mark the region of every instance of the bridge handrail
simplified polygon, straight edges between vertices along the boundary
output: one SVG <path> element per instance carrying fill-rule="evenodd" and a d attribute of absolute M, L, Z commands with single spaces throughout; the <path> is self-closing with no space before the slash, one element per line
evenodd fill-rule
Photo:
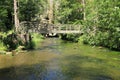
<path fill-rule="evenodd" d="M 58 24 L 60 25 L 55 25 L 54 28 L 56 28 L 58 30 L 81 30 L 81 25 L 77 25 L 69 24 Z"/>
<path fill-rule="evenodd" d="M 67 31 L 70 32 L 70 31 L 73 32 L 79 33 L 81 31 L 82 27 L 82 25 L 66 24 L 54 24 L 40 23 L 35 21 L 31 22 L 23 21 L 25 22 L 21 22 L 20 25 L 23 31 L 27 31 L 30 32 L 28 31 L 34 32 L 47 33 L 58 32 L 56 33 L 62 32 L 66 32 L 64 31 L 68 32 Z"/>

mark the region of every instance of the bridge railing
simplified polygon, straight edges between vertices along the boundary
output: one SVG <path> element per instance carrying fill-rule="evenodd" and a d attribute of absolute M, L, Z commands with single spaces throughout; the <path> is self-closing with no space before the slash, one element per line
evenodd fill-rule
<path fill-rule="evenodd" d="M 82 26 L 80 25 L 66 24 L 49 24 L 45 23 L 33 22 L 23 22 L 20 24 L 21 28 L 20 31 L 27 32 L 40 33 L 82 33 Z"/>
<path fill-rule="evenodd" d="M 58 24 L 60 25 L 55 25 L 53 29 L 52 28 L 52 32 L 57 33 L 81 33 L 82 29 L 81 31 L 81 25 L 77 25 L 69 24 Z"/>

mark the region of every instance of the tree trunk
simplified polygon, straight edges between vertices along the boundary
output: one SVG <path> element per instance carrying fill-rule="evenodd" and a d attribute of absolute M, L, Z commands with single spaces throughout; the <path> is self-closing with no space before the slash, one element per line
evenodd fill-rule
<path fill-rule="evenodd" d="M 14 19 L 15 31 L 18 32 L 19 25 L 18 12 L 18 4 L 17 0 L 14 0 Z"/>
<path fill-rule="evenodd" d="M 83 8 L 83 20 L 86 20 L 86 16 L 85 9 L 85 0 L 82 0 Z"/>
<path fill-rule="evenodd" d="M 49 6 L 48 10 L 49 9 L 48 15 L 49 19 L 49 21 L 50 25 L 53 21 L 53 4 L 54 4 L 53 0 L 48 0 Z"/>

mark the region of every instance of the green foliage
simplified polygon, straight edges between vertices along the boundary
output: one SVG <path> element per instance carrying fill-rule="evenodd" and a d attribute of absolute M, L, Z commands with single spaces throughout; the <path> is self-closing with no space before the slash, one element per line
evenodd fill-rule
<path fill-rule="evenodd" d="M 20 41 L 17 37 L 18 36 L 14 33 L 10 33 L 12 34 L 7 33 L 5 37 L 4 36 L 2 41 L 7 48 L 8 50 L 12 50 L 16 49 L 19 45 Z"/>
<path fill-rule="evenodd" d="M 13 0 L 0 0 L 0 31 L 4 31 L 4 32 L 12 29 L 13 27 L 13 22 L 11 21 L 13 21 L 12 17 L 13 9 Z"/>
<path fill-rule="evenodd" d="M 7 48 L 1 40 L 0 42 L 0 51 L 6 51 L 7 49 Z"/>
<path fill-rule="evenodd" d="M 32 38 L 31 45 L 35 48 L 38 44 L 39 43 L 45 38 L 40 34 L 36 33 L 32 33 Z"/>
<path fill-rule="evenodd" d="M 42 1 L 44 0 L 29 0 L 23 1 L 25 0 L 20 0 L 19 3 L 19 15 L 20 21 L 33 21 L 37 19 L 39 19 L 39 15 L 43 13 L 44 9 L 44 8 L 46 4 L 45 5 L 46 0 Z"/>
<path fill-rule="evenodd" d="M 13 3 L 14 3 L 13 1 L 15 0 L 0 0 L 0 43 L 1 47 L 0 51 L 2 49 L 13 50 L 17 48 L 18 46 L 23 45 L 22 40 L 18 35 L 18 34 L 13 31 L 14 25 L 13 23 L 14 19 L 14 7 Z M 19 0 L 18 5 L 18 15 L 19 13 L 18 18 L 20 19 L 20 23 L 22 21 L 34 21 L 38 19 L 39 18 L 38 16 L 42 13 L 43 13 L 45 6 L 44 4 L 45 4 L 47 0 Z M 26 48 L 32 48 L 34 46 L 34 42 L 32 41 L 30 41 L 23 46 L 26 46 Z"/>
<path fill-rule="evenodd" d="M 35 44 L 33 40 L 32 40 L 28 42 L 24 45 L 25 47 L 25 49 L 34 49 L 35 48 Z"/>
<path fill-rule="evenodd" d="M 60 0 L 60 5 L 58 9 L 58 11 L 57 9 L 55 13 L 56 21 L 56 22 L 64 24 L 82 24 L 83 16 L 83 7 L 81 1 L 77 0 Z M 64 34 L 60 36 L 62 37 L 61 38 L 65 40 L 74 41 L 72 42 L 77 42 L 80 35 L 76 34 Z"/>
<path fill-rule="evenodd" d="M 7 41 L 8 43 L 8 41 L 7 39 L 5 43 L 4 39 L 5 41 L 5 37 L 6 39 L 8 35 L 12 33 L 12 31 L 9 31 L 13 29 L 13 0 L 0 0 L 0 50 L 7 50 L 8 48 L 6 44 Z M 13 43 L 12 45 L 14 45 Z"/>
<path fill-rule="evenodd" d="M 30 21 L 34 18 L 36 13 L 38 13 L 39 9 L 37 4 L 36 6 L 36 3 L 32 0 L 27 1 L 23 1 L 21 0 L 20 3 L 19 10 L 20 8 L 20 20 L 23 21 Z"/>
<path fill-rule="evenodd" d="M 77 0 L 62 0 L 60 1 L 60 5 L 57 12 L 57 9 L 55 13 L 56 16 L 54 17 L 57 17 L 57 22 L 62 23 L 66 23 L 64 24 L 76 22 L 77 20 L 77 22 L 83 19 L 82 8 L 82 7 L 81 3 Z"/>
<path fill-rule="evenodd" d="M 42 41 L 43 38 L 44 40 L 44 38 L 41 34 L 35 33 L 32 34 L 33 40 L 33 41 L 37 43 L 38 42 Z"/>
<path fill-rule="evenodd" d="M 61 34 L 61 39 L 70 41 L 74 42 L 78 42 L 79 38 L 80 35 L 78 34 Z"/>
<path fill-rule="evenodd" d="M 16 49 L 19 45 L 20 41 L 17 36 L 13 31 L 7 31 L 9 32 L 4 33 L 6 32 L 1 32 L 0 35 L 0 43 L 1 47 L 0 50 L 3 50 L 1 49 L 6 50 L 11 50 Z"/>
<path fill-rule="evenodd" d="M 84 21 L 84 29 L 85 31 L 84 38 L 83 42 L 86 43 L 90 44 L 91 45 L 98 45 L 107 47 L 111 49 L 113 49 L 120 50 L 120 22 L 119 24 L 120 20 L 120 2 L 117 0 L 106 0 L 108 1 L 103 0 L 97 1 L 99 0 L 95 0 L 91 2 L 87 1 L 86 8 L 86 21 Z"/>
<path fill-rule="evenodd" d="M 104 46 L 109 48 L 112 49 L 120 50 L 120 1 L 118 0 L 85 0 L 86 2 L 85 7 L 83 6 L 82 1 L 83 0 L 59 0 L 57 1 L 61 3 L 60 4 L 56 10 L 54 10 L 54 15 L 55 19 L 54 21 L 55 23 L 74 24 L 82 24 L 85 26 L 83 27 L 84 33 L 79 39 L 80 42 L 83 42 L 87 44 L 93 45 Z M 19 38 L 17 38 L 17 34 L 13 32 L 13 0 L 0 0 L 0 45 L 3 47 L 0 49 L 7 49 L 5 48 L 12 49 L 14 49 L 18 47 L 21 42 Z M 20 21 L 34 21 L 39 19 L 41 14 L 45 13 L 46 10 L 48 5 L 47 2 L 47 0 L 19 0 L 19 4 L 18 8 L 19 16 Z M 27 48 L 31 48 L 42 38 L 41 35 L 37 34 L 32 34 L 33 38 L 30 42 L 25 45 Z M 77 42 L 80 35 L 68 34 L 69 35 L 63 34 L 61 38 L 63 39 L 72 41 Z M 83 20 L 83 14 L 85 11 L 85 20 Z"/>

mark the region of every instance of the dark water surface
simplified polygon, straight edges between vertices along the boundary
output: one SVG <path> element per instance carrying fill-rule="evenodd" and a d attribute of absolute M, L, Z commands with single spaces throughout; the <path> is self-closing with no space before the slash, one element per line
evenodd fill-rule
<path fill-rule="evenodd" d="M 118 52 L 108 50 L 103 48 L 101 49 L 97 47 L 93 47 L 76 43 L 64 42 L 56 38 L 48 38 L 42 43 L 38 43 L 38 46 L 36 50 L 31 51 L 24 53 L 17 54 L 16 56 L 7 55 L 0 55 L 0 80 L 120 80 L 120 53 Z"/>

